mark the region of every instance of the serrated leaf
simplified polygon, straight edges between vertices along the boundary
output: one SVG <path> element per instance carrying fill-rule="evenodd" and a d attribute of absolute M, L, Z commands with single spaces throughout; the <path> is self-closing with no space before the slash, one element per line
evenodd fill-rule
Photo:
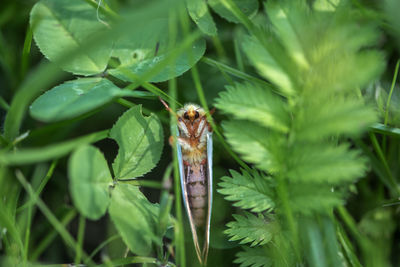
<path fill-rule="evenodd" d="M 109 208 L 109 212 L 112 220 L 125 243 L 133 253 L 142 256 L 146 256 L 151 252 L 153 240 L 158 240 L 155 234 L 157 215 L 158 217 L 159 210 L 158 206 L 149 202 L 136 186 L 118 183 L 112 191 L 111 203 Z"/>
<path fill-rule="evenodd" d="M 236 121 L 224 121 L 222 125 L 224 130 L 224 134 L 226 137 L 228 142 L 232 147 L 236 151 L 242 155 L 244 160 L 256 164 L 261 169 L 272 172 L 277 171 L 277 158 L 275 158 L 275 149 L 282 142 L 282 138 L 274 132 L 268 130 L 268 129 L 250 121 L 234 120 Z"/>
<path fill-rule="evenodd" d="M 239 23 L 239 21 L 236 17 L 221 1 L 222 0 L 208 0 L 208 4 L 210 5 L 214 12 L 215 12 L 223 18 L 231 22 L 238 23 Z M 254 16 L 257 12 L 259 7 L 258 1 L 256 0 L 232 0 L 232 1 L 245 15 L 250 17 Z"/>
<path fill-rule="evenodd" d="M 161 124 L 156 115 L 152 114 L 148 117 L 143 117 L 141 110 L 141 106 L 135 106 L 123 114 L 112 128 L 110 132 L 110 138 L 114 139 L 118 143 L 119 149 L 118 154 L 114 161 L 113 166 L 114 173 L 116 178 L 119 179 L 135 178 L 143 175 L 151 170 L 158 162 L 160 158 L 163 146 L 163 134 Z"/>
<path fill-rule="evenodd" d="M 255 37 L 245 37 L 242 43 L 242 48 L 254 66 L 262 76 L 268 79 L 273 83 L 277 85 L 281 92 L 286 95 L 293 95 L 295 90 L 295 85 L 291 79 L 291 75 L 288 71 L 293 66 L 290 66 L 291 62 L 286 56 L 282 48 L 276 47 L 271 47 L 275 44 L 269 40 L 268 49 L 266 49 L 267 44 L 263 43 L 262 45 Z"/>
<path fill-rule="evenodd" d="M 110 201 L 109 194 L 109 187 L 113 181 L 106 161 L 102 153 L 96 148 L 92 146 L 86 145 L 80 147 L 74 151 L 70 158 L 68 167 L 69 171 L 70 185 L 70 190 L 73 202 L 81 214 L 95 221 L 105 214 Z"/>
<path fill-rule="evenodd" d="M 90 49 L 82 50 L 83 44 L 99 32 L 107 30 L 106 26 L 98 20 L 96 13 L 96 9 L 86 2 L 78 0 L 41 0 L 32 8 L 30 24 L 33 29 L 34 40 L 43 54 L 50 60 L 59 63 L 60 57 L 69 51 L 79 50 L 80 54 L 74 57 L 66 63 L 61 64 L 61 68 L 74 74 L 87 75 L 95 74 L 103 72 L 111 55 L 112 42 L 106 40 L 99 44 L 97 44 Z"/>
<path fill-rule="evenodd" d="M 333 207 L 344 204 L 343 196 L 343 192 L 337 190 L 329 184 L 307 183 L 297 183 L 293 182 L 288 189 L 288 193 L 290 197 L 290 205 L 293 211 L 293 212 L 302 214 L 307 215 L 311 215 L 316 212 L 321 213 L 325 213 L 330 211 Z"/>
<path fill-rule="evenodd" d="M 316 140 L 325 138 L 331 136 L 345 135 L 346 136 L 356 136 L 363 132 L 377 120 L 376 112 L 371 107 L 367 106 L 360 100 L 353 99 L 349 97 L 349 98 L 345 100 L 337 98 L 335 101 L 330 100 L 324 101 L 324 105 L 318 105 L 315 103 L 311 103 L 303 109 L 304 110 L 294 123 L 294 129 L 299 140 Z"/>
<path fill-rule="evenodd" d="M 53 122 L 73 118 L 93 110 L 109 102 L 117 97 L 129 96 L 145 97 L 146 93 L 138 91 L 132 91 L 122 90 L 106 79 L 102 78 L 78 78 L 78 79 L 66 82 L 51 89 L 36 99 L 30 107 L 30 113 L 32 117 L 41 121 L 48 122 Z"/>
<path fill-rule="evenodd" d="M 240 240 L 240 244 L 252 243 L 249 246 L 262 245 L 267 243 L 271 240 L 274 233 L 278 230 L 278 226 L 272 217 L 264 217 L 261 213 L 256 216 L 250 212 L 245 212 L 245 216 L 239 215 L 233 215 L 236 221 L 230 222 L 227 225 L 228 229 L 223 232 L 229 236 L 230 236 L 230 241 L 235 241 Z"/>
<path fill-rule="evenodd" d="M 205 0 L 186 0 L 186 3 L 189 14 L 192 19 L 197 25 L 202 32 L 211 36 L 213 36 L 217 35 L 217 29 L 213 19 L 208 9 L 208 8 L 207 4 Z"/>
<path fill-rule="evenodd" d="M 350 150 L 348 144 L 342 144 L 337 146 L 322 144 L 316 144 L 304 143 L 306 144 L 294 145 L 290 155 L 287 156 L 287 161 L 288 169 L 287 175 L 289 179 L 294 182 L 328 183 L 333 185 L 345 182 L 350 182 L 362 176 L 366 172 L 365 159 L 360 156 L 360 152 L 356 150 Z"/>
<path fill-rule="evenodd" d="M 287 132 L 289 123 L 289 117 L 285 107 L 285 104 L 282 99 L 271 92 L 271 88 L 263 88 L 258 85 L 247 83 L 241 84 L 237 83 L 233 86 L 226 86 L 227 90 L 219 94 L 219 97 L 216 101 L 216 107 L 226 113 L 234 115 L 237 119 L 247 119 L 262 124 L 263 126 L 270 127 L 278 131 Z"/>
<path fill-rule="evenodd" d="M 241 174 L 233 170 L 230 170 L 232 178 L 225 176 L 221 178 L 222 182 L 218 184 L 221 188 L 217 190 L 220 194 L 226 195 L 225 199 L 236 202 L 232 205 L 245 209 L 249 209 L 254 212 L 259 212 L 272 209 L 276 206 L 273 200 L 272 182 L 269 177 L 264 177 L 256 172 L 250 174 L 244 170 Z"/>
<path fill-rule="evenodd" d="M 244 251 L 242 251 L 236 254 L 236 258 L 234 261 L 234 263 L 240 264 L 240 267 L 267 267 L 272 266 L 272 262 L 271 258 L 267 255 L 267 249 L 264 247 L 248 248 L 250 247 L 243 247 Z"/>
<path fill-rule="evenodd" d="M 138 55 L 136 59 L 128 64 L 121 64 L 118 68 L 109 70 L 109 74 L 110 74 L 124 81 L 134 82 L 133 78 L 129 76 L 126 72 L 131 72 L 136 75 L 139 76 L 143 75 L 152 69 L 156 67 L 157 64 L 165 59 L 169 54 L 175 52 L 167 50 L 169 42 L 159 44 L 158 52 L 156 54 L 155 50 L 158 43 L 154 43 L 153 53 L 145 53 L 139 50 L 130 50 L 131 54 L 137 53 Z M 192 44 L 193 45 L 178 55 L 173 64 L 169 64 L 147 81 L 151 82 L 162 82 L 181 75 L 188 70 L 199 61 L 205 52 L 206 45 L 204 39 L 200 39 Z M 129 58 L 133 58 L 132 54 Z"/>

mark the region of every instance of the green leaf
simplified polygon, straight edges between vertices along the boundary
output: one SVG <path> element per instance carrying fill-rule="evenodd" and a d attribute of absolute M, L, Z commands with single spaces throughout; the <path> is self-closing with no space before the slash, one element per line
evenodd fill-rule
<path fill-rule="evenodd" d="M 193 21 L 195 22 L 202 32 L 211 36 L 216 36 L 217 34 L 217 29 L 212 17 L 208 9 L 207 4 L 205 0 L 186 0 L 186 3 L 189 14 Z"/>
<path fill-rule="evenodd" d="M 365 158 L 360 157 L 360 151 L 356 150 L 350 150 L 348 144 L 343 144 L 336 146 L 324 144 L 315 144 L 306 143 L 302 144 L 294 144 L 290 154 L 286 157 L 288 168 L 287 175 L 289 179 L 294 182 L 308 182 L 338 184 L 345 182 L 350 182 L 362 176 L 366 172 Z"/>
<path fill-rule="evenodd" d="M 228 229 L 223 232 L 229 236 L 230 236 L 230 241 L 234 241 L 241 240 L 240 243 L 241 244 L 251 243 L 250 246 L 263 245 L 267 243 L 271 240 L 274 233 L 278 230 L 278 226 L 274 220 L 270 217 L 264 217 L 261 213 L 256 216 L 250 212 L 245 212 L 245 216 L 232 214 L 236 221 L 230 222 L 227 225 Z"/>
<path fill-rule="evenodd" d="M 293 70 L 292 64 L 290 60 L 285 54 L 282 48 L 278 47 L 274 47 L 274 42 L 269 41 L 270 43 L 266 44 L 266 42 L 262 43 L 254 37 L 246 37 L 242 42 L 242 48 L 254 66 L 262 76 L 268 79 L 273 83 L 277 85 L 281 92 L 286 95 L 293 95 L 295 88 L 295 86 L 292 81 L 291 75 L 288 70 Z"/>
<path fill-rule="evenodd" d="M 258 85 L 247 83 L 240 84 L 236 82 L 235 86 L 226 86 L 227 90 L 221 93 L 216 101 L 216 107 L 226 113 L 234 115 L 237 119 L 247 119 L 259 123 L 264 126 L 273 128 L 278 131 L 287 132 L 289 123 L 289 117 L 285 107 L 285 104 L 282 99 L 271 92 L 271 88 L 263 88 Z"/>
<path fill-rule="evenodd" d="M 310 183 L 301 183 L 291 182 L 288 189 L 288 193 L 290 197 L 290 205 L 294 213 L 299 213 L 305 215 L 311 215 L 315 213 L 315 212 L 328 214 L 330 210 L 331 211 L 333 207 L 344 204 L 343 196 L 343 192 L 338 191 L 332 186 L 328 184 L 321 184 L 309 182 Z"/>
<path fill-rule="evenodd" d="M 242 155 L 244 160 L 255 164 L 260 168 L 272 172 L 277 170 L 278 159 L 274 157 L 276 155 L 274 150 L 281 144 L 283 140 L 280 136 L 264 127 L 252 122 L 239 120 L 233 121 L 224 121 L 222 125 L 225 132 L 223 132 L 232 148 Z"/>
<path fill-rule="evenodd" d="M 239 23 L 239 21 L 233 13 L 227 8 L 225 6 L 221 1 L 222 0 L 208 0 L 208 3 L 215 12 L 223 18 L 231 22 L 238 23 Z M 259 7 L 258 1 L 256 0 L 232 0 L 244 14 L 250 17 L 254 16 L 257 12 Z"/>
<path fill-rule="evenodd" d="M 134 96 L 142 97 L 146 95 L 146 93 L 138 91 L 129 91 L 120 89 L 107 79 L 101 78 L 78 78 L 78 79 L 66 82 L 51 89 L 36 99 L 30 107 L 30 115 L 36 119 L 47 122 L 53 122 L 72 118 L 83 114 L 93 110 L 105 104 L 118 97 L 129 96 L 136 97 Z"/>
<path fill-rule="evenodd" d="M 86 145 L 80 147 L 74 151 L 70 158 L 69 163 L 70 193 L 75 206 L 84 216 L 93 220 L 97 220 L 104 215 L 108 206 L 110 201 L 109 194 L 109 188 L 113 181 L 106 161 L 102 153 L 98 149 L 92 146 Z"/>
<path fill-rule="evenodd" d="M 136 254 L 142 256 L 148 255 L 151 251 L 152 240 L 156 239 L 155 235 L 156 221 L 159 211 L 158 206 L 149 202 L 139 190 L 138 187 L 127 184 L 118 183 L 112 192 L 111 203 L 109 209 L 109 211 L 111 218 L 122 238 L 131 251 Z"/>
<path fill-rule="evenodd" d="M 221 188 L 217 191 L 226 196 L 225 199 L 236 202 L 232 205 L 245 209 L 249 209 L 254 212 L 259 212 L 272 209 L 276 206 L 273 200 L 272 200 L 274 196 L 271 189 L 272 185 L 271 178 L 262 176 L 257 172 L 255 171 L 251 174 L 245 171 L 241 174 L 233 170 L 230 170 L 232 178 L 225 176 L 220 179 L 224 182 L 218 183 Z"/>
<path fill-rule="evenodd" d="M 97 132 L 80 137 L 70 140 L 37 148 L 27 148 L 11 152 L 5 151 L 0 152 L 0 163 L 8 165 L 15 165 L 30 164 L 45 161 L 53 160 L 61 157 L 69 153 L 73 150 L 82 145 L 86 144 L 93 143 L 106 138 L 108 134 L 108 129 L 103 131 Z"/>
<path fill-rule="evenodd" d="M 118 41 L 116 51 L 114 55 L 120 58 L 121 64 L 118 68 L 109 70 L 109 74 L 110 74 L 124 81 L 134 82 L 135 80 L 128 74 L 130 72 L 138 76 L 143 75 L 152 69 L 155 68 L 158 63 L 162 61 L 174 51 L 168 49 L 169 44 L 168 40 L 161 41 L 157 40 L 150 41 L 142 48 L 137 48 L 138 46 L 136 39 L 143 38 L 139 34 L 132 42 L 131 39 L 125 39 Z M 191 46 L 177 56 L 174 62 L 176 64 L 169 64 L 159 72 L 147 81 L 152 82 L 162 82 L 181 75 L 192 67 L 204 54 L 206 46 L 204 39 L 200 39 L 192 44 Z M 165 22 L 159 32 L 168 32 L 168 28 L 165 28 Z M 152 37 L 154 38 L 155 34 L 154 32 L 150 32 Z M 146 47 L 150 44 L 152 45 L 150 48 Z M 130 60 L 126 60 L 127 57 Z"/>
<path fill-rule="evenodd" d="M 113 127 L 110 132 L 110 138 L 115 139 L 119 146 L 119 151 L 117 156 L 114 161 L 113 166 L 114 173 L 116 178 L 119 179 L 135 178 L 143 175 L 151 170 L 158 162 L 160 158 L 163 146 L 163 134 L 160 122 L 156 115 L 152 114 L 148 117 L 144 117 L 141 112 L 141 106 L 136 106 L 125 112 L 122 116 L 121 116 Z"/>
<path fill-rule="evenodd" d="M 267 255 L 267 249 L 264 247 L 251 248 L 247 247 L 243 247 L 244 251 L 242 251 L 236 254 L 236 258 L 234 261 L 234 263 L 240 264 L 240 267 L 249 267 L 247 266 L 256 267 L 267 267 L 272 266 L 272 262 L 271 258 Z"/>
<path fill-rule="evenodd" d="M 36 3 L 31 12 L 31 18 L 30 23 L 33 30 L 34 39 L 40 50 L 48 59 L 57 63 L 67 51 L 79 50 L 80 53 L 67 62 L 61 65 L 61 68 L 74 74 L 89 75 L 100 73 L 105 69 L 111 54 L 112 43 L 107 41 L 97 44 L 90 49 L 83 49 L 84 44 L 98 33 L 107 30 L 106 26 L 98 20 L 96 13 L 96 9 L 86 2 L 78 0 L 42 0 Z"/>

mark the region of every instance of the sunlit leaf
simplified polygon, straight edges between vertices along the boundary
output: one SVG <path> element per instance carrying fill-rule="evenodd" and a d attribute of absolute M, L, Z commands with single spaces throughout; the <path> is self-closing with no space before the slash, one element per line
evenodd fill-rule
<path fill-rule="evenodd" d="M 149 95 L 147 93 L 139 91 L 129 91 L 120 89 L 107 79 L 101 78 L 78 78 L 78 79 L 66 82 L 51 89 L 36 99 L 30 107 L 30 115 L 36 119 L 47 122 L 51 122 L 63 120 L 78 116 L 93 110 L 109 102 L 117 97 L 130 96 L 144 97 Z"/>
<path fill-rule="evenodd" d="M 222 17 L 228 21 L 238 23 L 239 21 L 233 13 L 223 4 L 221 0 L 208 0 L 208 3 L 215 12 Z M 246 15 L 251 17 L 257 13 L 259 6 L 258 1 L 256 0 L 232 0 L 237 7 Z"/>
<path fill-rule="evenodd" d="M 276 130 L 284 132 L 288 131 L 289 117 L 284 106 L 282 99 L 272 93 L 270 88 L 263 88 L 258 85 L 248 83 L 240 84 L 238 83 L 233 86 L 227 86 L 227 90 L 221 93 L 216 101 L 216 107 L 222 110 L 223 112 L 231 114 L 240 119 L 246 119 L 257 122 L 267 127 L 270 127 Z"/>
<path fill-rule="evenodd" d="M 82 146 L 72 153 L 69 164 L 70 192 L 75 206 L 84 216 L 94 220 L 98 219 L 105 214 L 107 208 L 110 201 L 109 194 L 109 188 L 113 181 L 106 161 L 102 153 L 96 148 L 92 146 Z"/>
<path fill-rule="evenodd" d="M 135 178 L 143 175 L 156 166 L 160 158 L 163 146 L 163 131 L 159 120 L 156 115 L 152 114 L 148 117 L 144 117 L 141 112 L 141 106 L 136 106 L 125 112 L 122 116 L 121 116 L 113 127 L 110 132 L 110 137 L 118 142 L 119 148 L 118 154 L 114 161 L 113 166 L 114 173 L 117 179 Z"/>
<path fill-rule="evenodd" d="M 212 17 L 208 10 L 208 8 L 207 4 L 205 0 L 186 0 L 186 3 L 189 14 L 193 21 L 195 22 L 202 32 L 209 35 L 214 36 L 217 34 L 217 29 Z"/>
<path fill-rule="evenodd" d="M 98 20 L 96 13 L 96 9 L 85 1 L 75 0 L 42 0 L 33 7 L 31 14 L 31 19 L 30 23 L 33 28 L 33 35 L 37 45 L 41 51 L 48 59 L 57 63 L 61 59 L 60 57 L 64 55 L 69 51 L 81 49 L 79 55 L 73 57 L 68 63 L 64 63 L 61 67 L 65 70 L 75 74 L 86 75 L 96 74 L 104 71 L 111 54 L 112 43 L 106 40 L 101 43 L 97 44 L 90 49 L 82 49 L 83 45 L 96 35 L 98 32 L 107 30 L 106 26 Z"/>

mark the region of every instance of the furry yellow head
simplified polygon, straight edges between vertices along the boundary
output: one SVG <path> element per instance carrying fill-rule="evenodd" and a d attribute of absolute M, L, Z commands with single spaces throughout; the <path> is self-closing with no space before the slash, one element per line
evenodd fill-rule
<path fill-rule="evenodd" d="M 200 117 L 204 116 L 205 114 L 205 113 L 204 109 L 197 105 L 189 103 L 190 104 L 185 104 L 185 105 L 182 109 L 178 110 L 177 114 L 179 117 L 183 117 L 183 119 L 188 120 L 192 122 Z"/>

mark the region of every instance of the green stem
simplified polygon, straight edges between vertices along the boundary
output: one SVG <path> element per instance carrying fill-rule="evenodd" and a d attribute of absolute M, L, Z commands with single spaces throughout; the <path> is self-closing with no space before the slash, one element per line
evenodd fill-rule
<path fill-rule="evenodd" d="M 116 234 L 110 237 L 106 240 L 101 243 L 101 244 L 97 246 L 89 256 L 88 258 L 91 259 L 104 247 L 113 241 L 121 238 L 119 234 Z M 84 263 L 85 264 L 87 264 L 86 260 Z"/>
<path fill-rule="evenodd" d="M 207 57 L 204 57 L 200 60 L 204 63 L 211 66 L 216 67 L 223 70 L 227 73 L 231 74 L 233 76 L 237 77 L 246 81 L 257 83 L 264 86 L 274 89 L 274 92 L 279 93 L 279 91 L 273 88 L 271 84 L 265 81 L 255 77 L 236 69 Z"/>
<path fill-rule="evenodd" d="M 386 126 L 388 122 L 389 112 L 392 95 L 394 90 L 398 74 L 400 64 L 400 60 L 398 60 L 396 64 L 395 71 L 393 77 L 391 86 L 388 98 L 386 104 L 384 121 L 384 125 Z M 384 153 L 386 152 L 386 136 L 383 136 L 382 145 Z"/>
<path fill-rule="evenodd" d="M 80 264 L 81 260 L 81 253 L 83 249 L 83 244 L 85 228 L 86 220 L 84 216 L 82 215 L 80 215 L 79 220 L 78 232 L 76 248 L 75 252 L 76 256 L 75 259 L 75 264 L 78 265 Z"/>
<path fill-rule="evenodd" d="M 39 197 L 41 193 L 45 186 L 48 182 L 52 176 L 57 165 L 58 161 L 59 160 L 53 160 L 47 173 L 43 180 L 41 182 L 35 194 L 36 194 L 37 197 Z M 31 200 L 32 201 L 28 201 L 16 210 L 18 211 L 16 212 L 20 212 L 31 205 L 32 205 L 33 201 Z"/>
<path fill-rule="evenodd" d="M 141 186 L 151 188 L 158 189 L 162 189 L 162 184 L 158 181 L 139 180 L 135 179 L 118 179 L 118 182 L 122 182 L 137 186 Z"/>
<path fill-rule="evenodd" d="M 36 245 L 34 250 L 31 255 L 31 261 L 36 261 L 39 256 L 41 255 L 57 236 L 57 231 L 53 228 L 50 233 L 49 233 Z M 61 219 L 61 223 L 64 228 L 67 225 L 75 218 L 76 214 L 77 214 L 75 210 L 71 210 Z"/>
<path fill-rule="evenodd" d="M 56 217 L 47 206 L 40 198 L 36 196 L 31 186 L 27 180 L 26 180 L 21 171 L 17 170 L 16 173 L 16 177 L 32 199 L 34 200 L 34 202 L 38 207 L 46 218 L 50 223 L 57 231 L 65 242 L 67 246 L 74 250 L 76 249 L 77 243 L 71 235 L 59 221 Z M 83 250 L 81 253 L 85 259 L 89 259 L 87 255 Z M 94 264 L 90 259 L 89 260 L 90 264 Z"/>
<path fill-rule="evenodd" d="M 392 186 L 392 190 L 394 190 L 396 195 L 398 196 L 400 195 L 400 191 L 397 185 L 397 183 L 393 176 L 385 157 L 377 140 L 375 134 L 370 132 L 369 134 L 372 142 L 372 144 L 376 152 L 384 167 L 386 173 Z"/>
<path fill-rule="evenodd" d="M 4 109 L 6 111 L 8 111 L 10 107 L 8 103 L 3 99 L 4 98 L 0 96 L 0 107 Z"/>
<path fill-rule="evenodd" d="M 32 38 L 33 34 L 32 29 L 30 25 L 28 25 L 28 27 L 24 42 L 21 61 L 20 77 L 24 77 L 29 66 L 29 57 L 31 48 Z"/>
<path fill-rule="evenodd" d="M 234 42 L 234 48 L 235 56 L 237 67 L 241 72 L 244 72 L 244 65 L 241 52 L 239 46 L 237 39 L 235 37 Z"/>

